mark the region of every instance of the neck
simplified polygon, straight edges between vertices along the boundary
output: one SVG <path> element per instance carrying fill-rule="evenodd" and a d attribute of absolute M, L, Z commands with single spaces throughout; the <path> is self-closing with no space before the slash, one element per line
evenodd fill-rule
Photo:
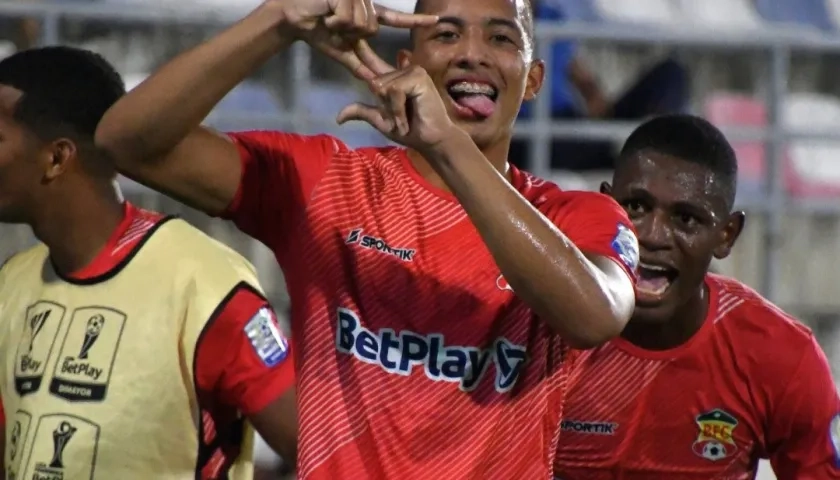
<path fill-rule="evenodd" d="M 508 157 L 510 142 L 509 138 L 504 141 L 499 142 L 480 149 L 482 153 L 485 157 L 497 171 L 501 173 L 511 182 L 512 176 L 508 162 Z M 426 158 L 420 153 L 410 148 L 407 153 L 410 161 L 417 172 L 434 186 L 443 190 L 451 192 L 450 188 L 446 184 Z"/>
<path fill-rule="evenodd" d="M 664 322 L 630 321 L 621 336 L 631 343 L 643 349 L 655 351 L 667 350 L 681 346 L 691 339 L 702 327 L 707 315 L 709 307 L 709 296 L 705 282 L 694 297 L 681 307 L 677 309 L 673 317 Z"/>
<path fill-rule="evenodd" d="M 31 224 L 35 236 L 49 248 L 51 259 L 56 269 L 62 274 L 68 275 L 90 264 L 104 247 L 123 218 L 124 208 L 118 193 L 112 184 L 103 185 L 87 184 L 75 189 L 69 194 L 57 194 L 42 205 Z"/>

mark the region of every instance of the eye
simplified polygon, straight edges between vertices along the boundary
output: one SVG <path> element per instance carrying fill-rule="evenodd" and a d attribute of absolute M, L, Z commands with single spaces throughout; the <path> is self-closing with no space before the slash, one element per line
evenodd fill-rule
<path fill-rule="evenodd" d="M 625 209 L 631 216 L 644 214 L 646 210 L 645 205 L 641 202 L 637 200 L 629 200 L 622 203 Z"/>
<path fill-rule="evenodd" d="M 436 39 L 447 41 L 457 39 L 458 35 L 456 32 L 449 30 L 445 30 L 447 31 L 442 31 L 437 33 L 434 37 Z"/>
<path fill-rule="evenodd" d="M 512 39 L 508 36 L 503 34 L 494 34 L 491 38 L 493 42 L 504 43 L 508 43 L 512 44 L 514 43 Z"/>
<path fill-rule="evenodd" d="M 688 228 L 693 228 L 697 227 L 701 223 L 699 219 L 695 216 L 691 214 L 687 213 L 681 213 L 676 215 L 676 218 L 679 223 L 680 224 Z"/>

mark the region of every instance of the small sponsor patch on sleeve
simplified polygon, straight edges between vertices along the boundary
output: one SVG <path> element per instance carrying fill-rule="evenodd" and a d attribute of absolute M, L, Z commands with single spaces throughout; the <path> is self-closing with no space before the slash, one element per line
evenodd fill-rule
<path fill-rule="evenodd" d="M 619 223 L 617 226 L 617 232 L 611 244 L 612 248 L 624 264 L 631 272 L 635 272 L 638 267 L 639 261 L 639 247 L 637 238 L 633 231 L 627 226 Z"/>
<path fill-rule="evenodd" d="M 834 455 L 834 462 L 836 467 L 840 469 L 840 414 L 833 416 L 829 426 L 829 441 L 833 449 Z"/>
<path fill-rule="evenodd" d="M 264 307 L 259 310 L 248 322 L 244 327 L 244 331 L 248 338 L 255 352 L 265 365 L 269 367 L 273 367 L 279 364 L 287 357 L 289 349 L 288 342 L 279 327 L 274 313 L 270 308 Z"/>

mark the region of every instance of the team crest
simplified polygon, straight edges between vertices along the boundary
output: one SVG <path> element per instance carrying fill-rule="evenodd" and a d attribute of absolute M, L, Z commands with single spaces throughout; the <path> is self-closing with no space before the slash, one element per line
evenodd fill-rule
<path fill-rule="evenodd" d="M 711 461 L 717 461 L 733 456 L 738 449 L 733 437 L 733 432 L 739 423 L 735 417 L 720 409 L 715 409 L 698 415 L 695 419 L 699 429 L 698 436 L 693 445 L 693 451 L 699 456 Z"/>

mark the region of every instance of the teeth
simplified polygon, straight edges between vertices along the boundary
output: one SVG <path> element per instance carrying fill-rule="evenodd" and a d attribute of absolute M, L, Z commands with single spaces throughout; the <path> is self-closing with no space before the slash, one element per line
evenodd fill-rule
<path fill-rule="evenodd" d="M 457 93 L 480 94 L 492 96 L 496 93 L 494 88 L 486 84 L 469 82 L 460 82 L 450 86 L 449 91 Z"/>
<path fill-rule="evenodd" d="M 648 270 L 658 272 L 667 272 L 668 270 L 667 268 L 659 266 L 642 263 L 641 264 L 640 262 L 639 267 Z"/>

